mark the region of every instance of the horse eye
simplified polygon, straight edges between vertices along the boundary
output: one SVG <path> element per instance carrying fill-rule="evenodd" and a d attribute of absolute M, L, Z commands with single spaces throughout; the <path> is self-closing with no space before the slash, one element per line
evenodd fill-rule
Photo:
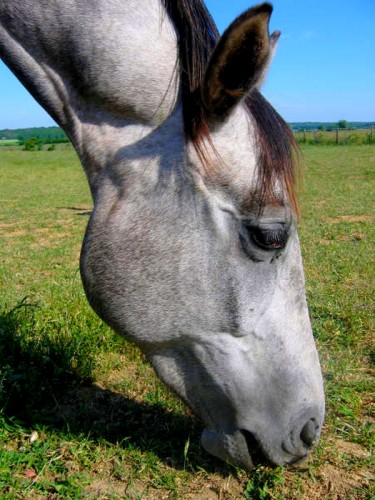
<path fill-rule="evenodd" d="M 252 229 L 252 238 L 255 244 L 256 244 L 261 248 L 267 250 L 278 250 L 283 249 L 286 243 L 288 235 L 286 230 L 284 227 L 272 228 L 263 228 L 257 227 Z"/>
<path fill-rule="evenodd" d="M 283 222 L 261 222 L 250 220 L 243 220 L 239 234 L 240 243 L 244 251 L 250 259 L 256 262 L 260 262 L 267 259 L 266 252 L 269 252 L 269 257 L 273 257 L 276 253 L 280 251 L 286 246 L 289 236 L 289 232 L 290 224 Z"/>

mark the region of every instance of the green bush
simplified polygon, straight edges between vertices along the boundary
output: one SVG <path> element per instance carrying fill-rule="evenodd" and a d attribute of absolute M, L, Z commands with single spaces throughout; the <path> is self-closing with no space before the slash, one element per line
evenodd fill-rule
<path fill-rule="evenodd" d="M 29 139 L 24 143 L 24 147 L 23 150 L 26 151 L 41 151 L 43 148 L 43 143 L 40 139 L 32 138 L 30 139 Z"/>

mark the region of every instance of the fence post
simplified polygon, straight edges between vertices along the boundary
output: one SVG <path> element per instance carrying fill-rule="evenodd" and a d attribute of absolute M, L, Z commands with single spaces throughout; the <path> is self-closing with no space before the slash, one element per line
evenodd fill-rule
<path fill-rule="evenodd" d="M 336 144 L 339 144 L 339 129 L 337 126 L 336 131 Z"/>

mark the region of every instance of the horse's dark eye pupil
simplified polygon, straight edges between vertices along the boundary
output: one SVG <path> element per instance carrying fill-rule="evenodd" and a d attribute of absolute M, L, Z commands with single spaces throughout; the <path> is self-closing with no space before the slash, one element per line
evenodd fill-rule
<path fill-rule="evenodd" d="M 284 247 L 287 239 L 287 234 L 284 228 L 272 229 L 263 229 L 257 228 L 253 230 L 253 238 L 255 243 L 262 248 L 269 250 L 276 249 L 280 249 Z"/>

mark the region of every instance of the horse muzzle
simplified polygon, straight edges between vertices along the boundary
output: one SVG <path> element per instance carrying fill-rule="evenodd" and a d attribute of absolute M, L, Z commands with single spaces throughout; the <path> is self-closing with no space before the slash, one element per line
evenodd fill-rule
<path fill-rule="evenodd" d="M 235 466 L 249 471 L 257 465 L 264 464 L 279 466 L 284 466 L 296 464 L 302 461 L 306 458 L 314 444 L 319 439 L 323 418 L 318 412 L 314 412 L 314 416 L 306 419 L 305 415 L 298 419 L 284 436 L 275 435 L 270 437 L 266 431 L 260 432 L 254 432 L 246 428 L 241 428 L 227 432 L 217 432 L 207 428 L 203 431 L 201 441 L 207 452 Z"/>

